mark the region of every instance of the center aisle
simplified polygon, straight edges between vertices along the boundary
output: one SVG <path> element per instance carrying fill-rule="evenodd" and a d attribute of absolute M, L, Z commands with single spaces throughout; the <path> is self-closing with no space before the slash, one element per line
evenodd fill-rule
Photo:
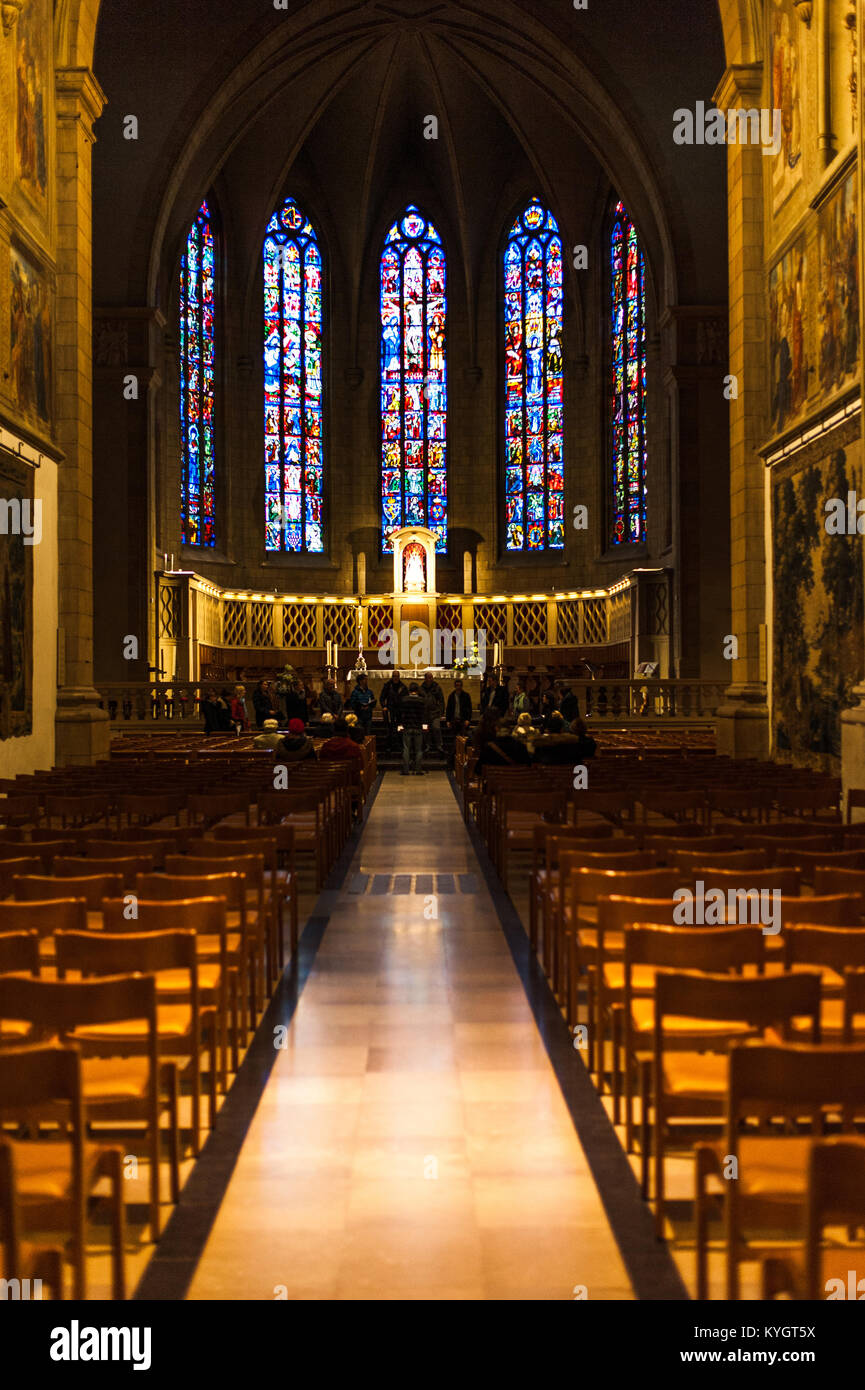
<path fill-rule="evenodd" d="M 633 1297 L 625 1270 L 449 785 L 441 775 L 409 780 L 392 773 L 384 779 L 288 1031 L 262 1096 L 188 1295 L 193 1299 L 571 1299 L 580 1284 L 592 1299 Z"/>

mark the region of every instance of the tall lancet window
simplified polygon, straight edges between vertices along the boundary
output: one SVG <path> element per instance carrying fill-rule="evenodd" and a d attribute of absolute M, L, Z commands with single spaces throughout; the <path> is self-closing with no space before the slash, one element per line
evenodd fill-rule
<path fill-rule="evenodd" d="M 436 552 L 447 550 L 447 471 L 446 258 L 438 231 L 412 204 L 387 234 L 380 264 L 382 469 L 382 552 L 392 552 L 392 534 L 406 524 L 424 525 L 436 534 Z"/>
<path fill-rule="evenodd" d="M 504 253 L 505 412 L 505 498 L 506 548 L 508 552 L 539 551 L 564 548 L 562 293 L 562 245 L 556 218 L 534 198 L 511 227 Z"/>
<path fill-rule="evenodd" d="M 623 204 L 620 200 L 613 209 L 610 232 L 610 262 L 611 360 L 609 376 L 611 471 L 611 544 L 640 542 L 644 539 L 646 524 L 646 473 L 647 469 L 645 263 L 636 230 Z"/>
<path fill-rule="evenodd" d="M 292 199 L 287 199 L 268 224 L 263 246 L 264 299 L 265 549 L 272 552 L 319 553 L 323 551 L 323 480 L 322 257 L 314 227 Z"/>
<path fill-rule="evenodd" d="M 184 545 L 211 546 L 215 544 L 214 461 L 214 309 L 215 243 L 210 211 L 206 199 L 202 204 L 189 230 L 181 259 L 179 309 L 181 464 L 181 535 Z"/>

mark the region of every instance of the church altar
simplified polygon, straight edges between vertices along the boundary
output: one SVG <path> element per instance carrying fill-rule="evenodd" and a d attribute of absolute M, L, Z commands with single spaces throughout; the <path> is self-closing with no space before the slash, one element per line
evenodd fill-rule
<path fill-rule="evenodd" d="M 396 668 L 376 670 L 367 672 L 369 688 L 376 697 L 376 713 L 379 709 L 382 691 L 384 686 L 391 678 L 394 669 L 398 670 L 401 678 L 406 686 L 416 679 L 421 684 L 426 671 L 430 671 L 434 679 L 440 687 L 446 701 L 454 688 L 455 680 L 460 677 L 450 667 L 418 667 L 416 672 L 414 667 L 400 666 Z M 474 717 L 479 715 L 481 675 L 478 671 L 462 675 L 463 688 L 471 697 Z M 350 671 L 346 694 L 350 693 L 354 684 L 353 675 Z"/>

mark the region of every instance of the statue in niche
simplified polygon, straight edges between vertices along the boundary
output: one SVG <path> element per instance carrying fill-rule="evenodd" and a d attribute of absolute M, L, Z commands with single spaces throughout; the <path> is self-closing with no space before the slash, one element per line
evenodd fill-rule
<path fill-rule="evenodd" d="M 403 554 L 403 592 L 426 592 L 426 556 L 424 548 L 418 541 L 412 541 L 405 548 Z"/>

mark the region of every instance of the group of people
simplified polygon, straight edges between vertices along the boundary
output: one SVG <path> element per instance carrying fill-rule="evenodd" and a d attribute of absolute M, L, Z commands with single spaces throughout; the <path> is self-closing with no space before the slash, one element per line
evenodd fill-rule
<path fill-rule="evenodd" d="M 402 748 L 402 775 L 424 775 L 422 763 L 426 750 L 443 756 L 443 726 L 455 734 L 465 734 L 477 751 L 480 764 L 579 762 L 594 755 L 595 747 L 580 716 L 578 699 L 567 683 L 546 677 L 510 677 L 488 673 L 483 677 L 480 694 L 480 724 L 472 731 L 473 703 L 461 677 L 457 677 L 448 700 L 431 672 L 407 684 L 395 669 L 379 697 L 391 747 Z M 273 749 L 281 760 L 299 761 L 316 755 L 306 727 L 315 721 L 329 737 L 320 751 L 325 759 L 362 759 L 360 746 L 371 731 L 376 700 L 365 675 L 359 675 L 346 702 L 329 675 L 319 691 L 297 678 L 279 692 L 272 681 L 260 679 L 248 700 L 245 685 L 206 694 L 201 703 L 206 733 L 247 733 L 253 725 L 260 731 L 254 746 Z"/>

